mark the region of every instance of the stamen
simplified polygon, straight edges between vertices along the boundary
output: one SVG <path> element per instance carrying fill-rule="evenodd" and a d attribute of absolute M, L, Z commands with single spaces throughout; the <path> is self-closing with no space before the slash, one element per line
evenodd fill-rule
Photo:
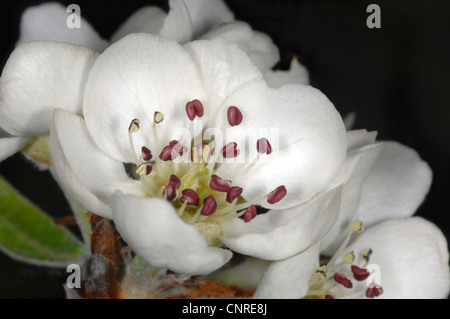
<path fill-rule="evenodd" d="M 154 113 L 154 123 L 158 124 L 163 121 L 164 117 L 164 114 L 160 112 L 156 111 Z"/>
<path fill-rule="evenodd" d="M 222 192 L 227 192 L 231 187 L 231 181 L 229 180 L 225 180 L 216 175 L 212 175 L 211 178 L 210 184 L 209 185 L 211 189 Z"/>
<path fill-rule="evenodd" d="M 130 134 L 138 131 L 140 127 L 140 121 L 137 119 L 133 119 L 130 124 L 128 130 Z"/>
<path fill-rule="evenodd" d="M 368 270 L 364 268 L 360 268 L 355 265 L 351 265 L 351 270 L 355 279 L 358 281 L 362 281 L 368 278 L 370 274 Z"/>
<path fill-rule="evenodd" d="M 172 174 L 166 187 L 165 188 L 164 193 L 169 201 L 173 201 L 178 197 L 177 190 L 180 186 L 181 185 L 181 181 L 176 175 Z"/>
<path fill-rule="evenodd" d="M 272 153 L 272 148 L 269 142 L 266 138 L 260 138 L 257 142 L 257 149 L 258 153 L 263 154 L 265 154 L 264 153 L 268 155 Z"/>
<path fill-rule="evenodd" d="M 201 117 L 204 115 L 204 108 L 201 102 L 197 99 L 196 99 L 192 101 L 191 101 L 186 104 L 186 111 L 188 118 L 192 121 L 194 120 L 196 116 Z"/>
<path fill-rule="evenodd" d="M 240 151 L 241 150 L 237 149 L 237 143 L 235 142 L 230 142 L 222 148 L 222 156 L 225 158 L 235 158 L 239 155 Z"/>
<path fill-rule="evenodd" d="M 280 201 L 287 193 L 285 186 L 284 187 L 283 185 L 278 187 L 268 195 L 267 202 L 270 204 L 274 204 Z"/>
<path fill-rule="evenodd" d="M 245 211 L 244 216 L 244 221 L 247 222 L 251 221 L 252 219 L 256 217 L 257 213 L 257 211 L 256 206 L 252 205 Z"/>
<path fill-rule="evenodd" d="M 377 297 L 383 293 L 383 291 L 382 287 L 375 284 L 370 284 L 366 291 L 366 297 L 371 298 Z"/>
<path fill-rule="evenodd" d="M 355 260 L 356 256 L 355 255 L 355 251 L 352 251 L 348 253 L 343 257 L 343 261 L 341 261 L 345 264 L 353 264 Z"/>
<path fill-rule="evenodd" d="M 315 272 L 316 276 L 321 280 L 323 280 L 327 278 L 327 274 L 326 276 L 327 270 L 327 266 L 325 265 L 323 265 L 319 267 L 316 267 Z"/>
<path fill-rule="evenodd" d="M 199 204 L 199 197 L 197 193 L 194 190 L 190 189 L 184 189 L 182 192 L 182 197 L 180 198 L 180 202 L 185 203 L 187 203 L 187 205 L 191 205 L 198 206 Z"/>
<path fill-rule="evenodd" d="M 182 205 L 178 212 L 178 216 L 181 217 L 183 214 L 187 205 L 188 205 L 188 203 L 186 200 Z"/>
<path fill-rule="evenodd" d="M 179 188 L 181 184 L 181 180 L 176 175 L 172 174 L 170 177 L 169 182 L 170 185 L 174 185 L 177 189 Z"/>
<path fill-rule="evenodd" d="M 335 273 L 333 277 L 334 280 L 338 283 L 342 285 L 347 288 L 352 288 L 353 286 L 352 282 L 347 278 L 343 275 L 339 273 Z"/>
<path fill-rule="evenodd" d="M 231 126 L 235 126 L 240 124 L 242 121 L 243 117 L 241 112 L 238 108 L 234 106 L 230 106 L 227 111 L 227 115 L 228 121 Z"/>
<path fill-rule="evenodd" d="M 177 154 L 175 156 L 173 159 L 177 157 L 176 156 L 181 155 L 181 157 L 186 150 L 187 152 L 187 147 L 182 144 L 179 141 L 175 140 L 171 140 L 173 141 L 169 142 L 169 146 L 173 148 L 172 149 L 175 153 L 173 154 Z"/>
<path fill-rule="evenodd" d="M 366 250 L 362 253 L 364 259 L 368 262 L 370 258 L 370 256 L 372 253 L 373 252 L 371 248 L 370 248 Z"/>
<path fill-rule="evenodd" d="M 325 299 L 336 299 L 333 295 L 327 294 L 326 296 L 325 294 Z"/>
<path fill-rule="evenodd" d="M 357 219 L 352 223 L 350 227 L 351 231 L 352 231 L 356 233 L 360 233 L 364 231 L 364 226 L 363 222 Z"/>
<path fill-rule="evenodd" d="M 141 149 L 141 155 L 143 160 L 145 161 L 149 161 L 151 160 L 153 156 L 151 152 L 147 147 L 143 146 Z"/>
<path fill-rule="evenodd" d="M 244 189 L 238 186 L 232 186 L 227 192 L 226 201 L 231 204 L 232 202 L 242 194 L 243 190 Z"/>
<path fill-rule="evenodd" d="M 155 148 L 156 153 L 158 154 L 160 150 L 160 144 L 156 128 L 156 124 L 158 124 L 162 122 L 164 118 L 164 114 L 160 112 L 156 111 L 154 113 L 154 121 L 152 127 L 153 136 Z"/>
<path fill-rule="evenodd" d="M 159 158 L 164 161 L 175 160 L 178 156 L 183 154 L 183 152 L 187 150 L 187 148 L 177 141 L 173 140 L 174 141 L 169 142 L 169 145 L 165 146 L 161 152 Z"/>
<path fill-rule="evenodd" d="M 135 150 L 132 134 L 139 131 L 139 127 L 140 123 L 138 119 L 133 119 L 130 124 L 128 130 L 128 134 L 130 149 L 132 155 L 136 165 L 138 166 L 140 165 L 140 161 L 137 156 Z"/>
<path fill-rule="evenodd" d="M 209 216 L 213 214 L 216 210 L 217 206 L 217 203 L 215 199 L 211 194 L 210 196 L 206 197 L 203 202 L 203 206 L 201 210 L 201 214 L 204 216 Z"/>
<path fill-rule="evenodd" d="M 136 170 L 136 173 L 140 175 L 141 176 L 145 176 L 150 174 L 152 170 L 152 165 L 151 165 L 147 163 L 141 163 Z"/>
<path fill-rule="evenodd" d="M 163 161 L 167 161 L 175 159 L 173 158 L 172 157 L 172 153 L 173 147 L 172 147 L 169 145 L 168 145 L 164 147 L 159 156 L 159 158 Z M 176 153 L 174 152 L 174 154 L 178 154 Z"/>

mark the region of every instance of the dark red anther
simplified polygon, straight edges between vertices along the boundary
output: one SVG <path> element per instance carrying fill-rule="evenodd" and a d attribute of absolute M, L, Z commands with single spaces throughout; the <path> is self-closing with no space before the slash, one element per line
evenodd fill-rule
<path fill-rule="evenodd" d="M 362 281 L 368 278 L 370 274 L 367 269 L 363 269 L 358 267 L 352 264 L 351 269 L 353 273 L 354 278 L 359 281 Z"/>
<path fill-rule="evenodd" d="M 253 206 L 248 207 L 243 216 L 244 216 L 244 221 L 247 222 L 251 221 L 252 219 L 256 217 L 257 213 L 257 211 L 256 206 L 252 205 Z"/>
<path fill-rule="evenodd" d="M 269 155 L 270 154 L 272 153 L 272 148 L 267 138 L 260 138 L 257 142 L 257 149 L 258 153 L 264 154 L 264 153 Z"/>
<path fill-rule="evenodd" d="M 371 298 L 377 297 L 383 293 L 383 290 L 381 286 L 374 284 L 370 284 L 366 291 L 366 297 Z"/>
<path fill-rule="evenodd" d="M 238 108 L 234 106 L 230 106 L 227 111 L 227 115 L 228 121 L 231 126 L 235 126 L 240 124 L 242 121 L 243 117 L 241 112 Z"/>
<path fill-rule="evenodd" d="M 177 190 L 180 186 L 181 185 L 181 181 L 176 175 L 172 174 L 167 185 L 164 190 L 164 194 L 166 194 L 169 201 L 172 201 L 176 199 L 177 197 Z"/>
<path fill-rule="evenodd" d="M 169 183 L 167 184 L 172 185 L 177 189 L 179 188 L 181 184 L 181 180 L 176 175 L 172 174 L 169 179 Z"/>
<path fill-rule="evenodd" d="M 164 147 L 159 156 L 160 159 L 164 161 L 167 161 L 175 159 L 178 154 L 175 152 L 171 152 L 173 151 L 173 147 L 169 145 Z M 175 158 L 172 158 L 172 155 L 175 155 Z M 175 154 L 172 154 L 173 153 Z"/>
<path fill-rule="evenodd" d="M 172 147 L 172 151 L 173 151 L 175 155 L 176 153 L 175 158 L 179 155 L 183 155 L 183 152 L 187 151 L 187 147 L 183 145 L 176 140 L 171 140 L 173 141 L 169 142 L 169 146 Z"/>
<path fill-rule="evenodd" d="M 188 118 L 192 121 L 194 120 L 196 116 L 201 117 L 204 115 L 204 108 L 201 102 L 197 99 L 196 99 L 192 101 L 191 101 L 186 104 L 186 111 Z"/>
<path fill-rule="evenodd" d="M 209 185 L 211 189 L 222 192 L 227 192 L 231 187 L 231 181 L 227 180 L 225 180 L 216 175 L 212 175 L 211 178 L 210 184 Z"/>
<path fill-rule="evenodd" d="M 137 168 L 136 173 L 140 175 L 141 176 L 145 176 L 150 174 L 152 170 L 152 165 L 151 165 L 147 163 L 141 163 Z"/>
<path fill-rule="evenodd" d="M 137 119 L 133 119 L 130 124 L 128 129 L 129 133 L 137 132 L 139 130 L 140 126 L 140 121 Z"/>
<path fill-rule="evenodd" d="M 187 150 L 187 148 L 177 141 L 173 140 L 168 145 L 164 147 L 159 156 L 160 160 L 167 161 L 176 159 L 178 156 L 183 154 L 183 152 Z"/>
<path fill-rule="evenodd" d="M 187 205 L 191 205 L 198 206 L 199 204 L 199 197 L 197 193 L 194 190 L 190 189 L 184 189 L 182 192 L 182 197 L 180 198 L 180 202 L 185 203 L 183 202 L 187 201 Z"/>
<path fill-rule="evenodd" d="M 338 283 L 342 285 L 347 288 L 352 288 L 353 286 L 352 282 L 347 278 L 343 275 L 339 273 L 335 273 L 333 277 L 334 280 Z"/>
<path fill-rule="evenodd" d="M 141 152 L 142 158 L 144 161 L 149 161 L 151 160 L 153 156 L 151 152 L 151 150 L 144 146 L 141 148 Z"/>
<path fill-rule="evenodd" d="M 325 299 L 337 299 L 332 295 L 328 295 L 330 294 L 326 295 L 325 294 Z"/>
<path fill-rule="evenodd" d="M 235 142 L 230 142 L 222 148 L 222 154 L 224 158 L 234 158 L 238 156 L 239 154 L 239 149 L 237 149 L 237 143 Z"/>
<path fill-rule="evenodd" d="M 215 199 L 211 194 L 210 196 L 206 197 L 203 202 L 203 208 L 202 206 L 201 214 L 205 216 L 209 216 L 213 214 L 216 210 L 217 206 L 217 203 Z"/>
<path fill-rule="evenodd" d="M 174 201 L 177 197 L 177 190 L 174 186 L 169 184 L 169 185 L 166 186 L 164 190 L 164 194 L 167 196 L 167 200 L 172 201 Z"/>
<path fill-rule="evenodd" d="M 237 186 L 232 186 L 227 192 L 226 201 L 229 203 L 231 203 L 242 194 L 243 190 L 242 188 Z"/>
<path fill-rule="evenodd" d="M 267 201 L 269 204 L 273 204 L 278 202 L 288 193 L 284 185 L 278 187 L 268 195 Z"/>

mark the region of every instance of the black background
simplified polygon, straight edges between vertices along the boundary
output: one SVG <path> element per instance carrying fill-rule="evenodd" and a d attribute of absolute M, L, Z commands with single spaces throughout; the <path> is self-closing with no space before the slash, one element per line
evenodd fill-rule
<path fill-rule="evenodd" d="M 450 44 L 450 2 L 445 0 L 439 1 L 371 1 L 381 6 L 381 29 L 369 29 L 366 25 L 368 1 L 317 1 L 228 0 L 227 3 L 238 19 L 248 22 L 253 28 L 269 34 L 280 49 L 282 58 L 281 67 L 287 66 L 291 54 L 295 53 L 310 72 L 311 84 L 325 93 L 343 116 L 353 111 L 357 114 L 356 127 L 379 131 L 379 139 L 398 141 L 417 150 L 422 158 L 428 162 L 434 173 L 433 183 L 429 195 L 416 214 L 437 224 L 449 240 L 450 236 L 450 203 L 448 194 L 450 183 Z M 0 298 L 64 298 L 63 286 L 66 276 L 65 269 L 50 269 L 27 265 L 15 261 L 0 253 Z M 0 163 L 0 173 L 34 202 L 52 216 L 65 216 L 70 214 L 62 194 L 47 172 L 38 172 L 18 154 Z M 128 16 L 143 5 L 159 5 L 167 9 L 166 1 L 77 1 L 81 8 L 81 14 L 104 38 L 108 38 Z M 44 1 L 27 1 L 1 2 L 0 30 L 2 47 L 0 53 L 0 64 L 2 68 L 12 50 L 19 35 L 20 13 L 28 6 Z M 64 6 L 72 3 L 63 1 Z"/>

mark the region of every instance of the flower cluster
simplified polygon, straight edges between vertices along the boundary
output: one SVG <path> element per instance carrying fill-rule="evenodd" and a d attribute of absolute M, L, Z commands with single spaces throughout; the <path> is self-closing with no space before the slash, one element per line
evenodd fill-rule
<path fill-rule="evenodd" d="M 447 243 L 440 231 L 428 221 L 412 216 L 427 194 L 433 173 L 412 149 L 394 142 L 376 142 L 376 133 L 346 128 L 338 111 L 323 93 L 309 85 L 307 71 L 294 58 L 289 71 L 272 71 L 279 58 L 278 50 L 269 37 L 234 19 L 233 14 L 222 1 L 174 0 L 168 14 L 156 7 L 144 7 L 127 20 L 108 41 L 103 39 L 87 24 L 74 35 L 68 31 L 52 33 L 34 26 L 43 16 L 66 17 L 65 8 L 53 3 L 28 9 L 23 16 L 21 37 L 3 71 L 0 81 L 0 126 L 7 134 L 0 139 L 0 160 L 20 151 L 42 168 L 48 168 L 67 196 L 90 212 L 113 221 L 121 237 L 146 264 L 182 275 L 220 277 L 232 273 L 230 282 L 257 287 L 255 297 L 267 298 L 416 297 L 447 297 L 450 284 Z M 234 253 L 246 256 L 246 261 L 234 267 L 222 267 L 232 259 Z M 382 283 L 372 280 L 371 264 L 382 270 Z"/>

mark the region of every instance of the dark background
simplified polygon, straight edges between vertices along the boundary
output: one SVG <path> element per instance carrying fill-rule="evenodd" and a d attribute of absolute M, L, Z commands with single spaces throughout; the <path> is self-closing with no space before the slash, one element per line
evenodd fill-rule
<path fill-rule="evenodd" d="M 281 67 L 287 66 L 291 54 L 295 53 L 310 72 L 311 84 L 325 93 L 344 116 L 352 111 L 357 113 L 356 127 L 379 131 L 379 139 L 398 141 L 417 150 L 422 158 L 428 162 L 435 174 L 430 193 L 417 214 L 437 224 L 449 240 L 450 236 L 450 202 L 448 196 L 450 180 L 450 127 L 450 1 L 371 1 L 381 6 L 381 29 L 369 29 L 366 25 L 368 1 L 317 1 L 228 0 L 227 3 L 238 19 L 248 22 L 253 28 L 269 34 L 281 50 L 282 58 Z M 0 253 L 0 298 L 63 298 L 64 294 L 62 286 L 67 276 L 64 269 L 50 269 L 27 265 L 15 261 Z M 0 163 L 0 173 L 34 202 L 52 216 L 65 216 L 71 214 L 60 191 L 47 172 L 40 172 L 35 169 L 18 154 Z M 137 9 L 144 5 L 158 5 L 167 8 L 166 1 L 92 1 L 72 1 L 80 5 L 82 15 L 104 38 L 108 38 L 119 24 Z M 0 65 L 2 69 L 19 35 L 20 13 L 28 6 L 44 1 L 27 1 L 1 2 L 0 32 L 1 36 Z M 72 2 L 61 2 L 66 5 Z"/>

